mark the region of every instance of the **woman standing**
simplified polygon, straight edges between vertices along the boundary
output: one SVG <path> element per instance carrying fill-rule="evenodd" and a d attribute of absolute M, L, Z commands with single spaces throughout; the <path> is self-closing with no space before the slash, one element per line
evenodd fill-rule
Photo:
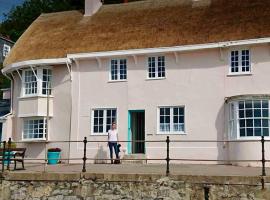
<path fill-rule="evenodd" d="M 114 122 L 113 121 L 111 129 L 108 132 L 108 147 L 109 145 L 110 154 L 111 164 L 113 164 L 113 148 L 116 156 L 117 161 L 119 158 L 119 154 L 117 146 L 118 138 L 118 133 L 116 127 L 116 123 Z"/>

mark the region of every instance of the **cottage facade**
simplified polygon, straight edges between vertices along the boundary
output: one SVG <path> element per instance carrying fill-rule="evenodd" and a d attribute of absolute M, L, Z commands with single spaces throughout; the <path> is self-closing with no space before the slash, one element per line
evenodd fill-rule
<path fill-rule="evenodd" d="M 26 155 L 33 158 L 43 158 L 45 154 L 45 145 L 63 148 L 63 158 L 81 157 L 83 151 L 82 143 L 54 143 L 53 141 L 81 140 L 85 137 L 91 141 L 97 141 L 88 144 L 88 158 L 107 158 L 107 146 L 106 142 L 108 129 L 114 120 L 118 125 L 119 139 L 132 141 L 139 140 L 151 141 L 156 140 L 165 140 L 169 134 L 171 140 L 232 140 L 241 141 L 249 139 L 260 139 L 261 134 L 269 138 L 269 90 L 270 80 L 268 75 L 270 60 L 269 47 L 270 37 L 270 26 L 266 23 L 270 20 L 269 1 L 254 2 L 250 1 L 240 2 L 219 0 L 211 1 L 150 0 L 114 5 L 103 5 L 98 1 L 88 0 L 84 14 L 77 11 L 73 11 L 41 15 L 28 29 L 19 40 L 4 63 L 5 67 L 2 72 L 12 79 L 12 114 L 9 119 L 12 123 L 11 138 L 16 141 L 23 141 L 28 150 Z M 198 143 L 171 142 L 171 158 L 219 160 L 243 160 L 260 159 L 260 143 L 228 143 L 220 142 Z M 123 154 L 144 154 L 148 159 L 165 158 L 165 142 L 122 142 Z M 266 151 L 270 151 L 270 146 L 266 145 Z M 30 36 L 32 42 L 26 43 Z"/>
<path fill-rule="evenodd" d="M 8 38 L 4 37 L 0 35 L 0 63 L 3 63 L 4 60 L 7 56 L 11 49 L 14 44 L 15 43 Z"/>

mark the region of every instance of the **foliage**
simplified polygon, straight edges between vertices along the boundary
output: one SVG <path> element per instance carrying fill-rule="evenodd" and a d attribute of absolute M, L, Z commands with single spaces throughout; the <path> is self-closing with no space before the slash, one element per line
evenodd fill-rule
<path fill-rule="evenodd" d="M 49 147 L 48 152 L 61 152 L 61 149 L 59 148 L 50 148 Z"/>
<path fill-rule="evenodd" d="M 9 13 L 5 14 L 5 19 L 2 23 L 0 27 L 0 33 L 3 35 L 8 35 L 13 41 L 17 41 L 17 40 L 23 33 L 32 22 L 42 13 L 47 13 L 63 11 L 72 10 L 84 10 L 84 0 L 25 0 L 23 4 L 12 8 Z M 108 4 L 121 3 L 125 0 L 103 0 L 103 4 Z M 137 0 L 129 0 L 129 2 L 134 1 L 139 1 Z"/>
<path fill-rule="evenodd" d="M 12 8 L 9 12 L 10 13 L 5 14 L 5 19 L 2 24 L 0 28 L 0 30 L 1 34 L 5 35 L 9 35 L 12 40 L 16 41 L 33 21 L 42 13 L 46 13 L 62 11 L 71 10 L 76 10 L 83 9 L 84 1 L 85 0 L 25 0 L 23 4 Z"/>

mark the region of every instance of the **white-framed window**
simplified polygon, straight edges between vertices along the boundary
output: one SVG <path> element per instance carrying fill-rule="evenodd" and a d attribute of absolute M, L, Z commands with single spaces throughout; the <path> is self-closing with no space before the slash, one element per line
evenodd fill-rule
<path fill-rule="evenodd" d="M 252 137 L 269 136 L 269 115 L 270 117 L 269 110 L 269 100 L 261 100 L 255 99 L 257 100 L 241 100 L 233 102 L 230 103 L 230 108 L 229 123 L 229 128 L 230 134 L 232 138 L 247 138 Z"/>
<path fill-rule="evenodd" d="M 92 133 L 95 134 L 106 134 L 111 127 L 113 122 L 117 122 L 117 109 L 113 108 L 107 108 L 105 109 L 93 109 L 92 112 Z"/>
<path fill-rule="evenodd" d="M 185 110 L 183 106 L 173 106 L 171 107 L 159 107 L 158 110 L 158 127 L 159 133 L 184 133 L 185 131 Z"/>
<path fill-rule="evenodd" d="M 249 73 L 251 72 L 251 67 L 250 54 L 250 50 L 248 49 L 243 49 L 241 50 L 232 50 L 230 53 L 230 74 L 234 74 Z"/>
<path fill-rule="evenodd" d="M 42 117 L 37 117 L 33 118 L 24 118 L 23 121 L 23 140 L 44 140 L 46 139 L 47 129 L 47 122 L 46 118 Z"/>
<path fill-rule="evenodd" d="M 148 78 L 150 79 L 161 78 L 165 78 L 166 74 L 165 65 L 165 56 L 150 56 L 152 57 L 148 57 Z"/>
<path fill-rule="evenodd" d="M 3 49 L 3 56 L 5 57 L 9 54 L 11 47 L 8 45 L 4 44 Z"/>
<path fill-rule="evenodd" d="M 110 65 L 110 80 L 113 81 L 122 80 L 126 80 L 127 78 L 127 60 L 125 59 L 112 59 Z"/>
<path fill-rule="evenodd" d="M 52 71 L 51 69 L 45 68 L 46 69 L 42 69 L 42 94 L 45 95 L 49 95 L 47 94 L 51 95 L 51 91 L 52 87 L 51 89 L 52 75 Z"/>
<path fill-rule="evenodd" d="M 33 69 L 27 69 L 23 70 L 22 75 L 23 82 L 22 85 L 22 96 L 29 96 L 40 95 L 40 96 L 49 94 L 50 95 L 51 95 L 52 87 L 51 88 L 52 80 L 52 70 L 49 68 L 37 68 Z"/>
<path fill-rule="evenodd" d="M 31 70 L 25 70 L 24 73 L 24 94 L 26 95 L 30 95 L 37 94 L 37 81 L 35 73 L 36 74 L 37 74 L 37 70 L 34 70 L 34 71 L 30 69 Z"/>

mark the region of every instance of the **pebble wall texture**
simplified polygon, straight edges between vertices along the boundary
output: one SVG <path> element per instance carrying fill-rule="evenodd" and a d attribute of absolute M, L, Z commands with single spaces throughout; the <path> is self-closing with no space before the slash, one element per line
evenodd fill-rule
<path fill-rule="evenodd" d="M 232 185 L 192 183 L 188 183 L 184 181 L 175 180 L 167 177 L 162 177 L 153 181 L 145 181 L 139 180 L 129 181 L 90 180 L 82 179 L 74 181 L 26 181 L 2 180 L 0 184 L 0 199 L 3 200 L 81 200 L 94 200 L 129 199 L 162 200 L 180 199 L 183 200 L 203 200 L 207 199 L 212 200 L 255 200 L 270 199 L 270 189 L 267 184 L 265 190 L 261 190 L 261 186 Z M 206 194 L 209 187 L 209 195 Z"/>

